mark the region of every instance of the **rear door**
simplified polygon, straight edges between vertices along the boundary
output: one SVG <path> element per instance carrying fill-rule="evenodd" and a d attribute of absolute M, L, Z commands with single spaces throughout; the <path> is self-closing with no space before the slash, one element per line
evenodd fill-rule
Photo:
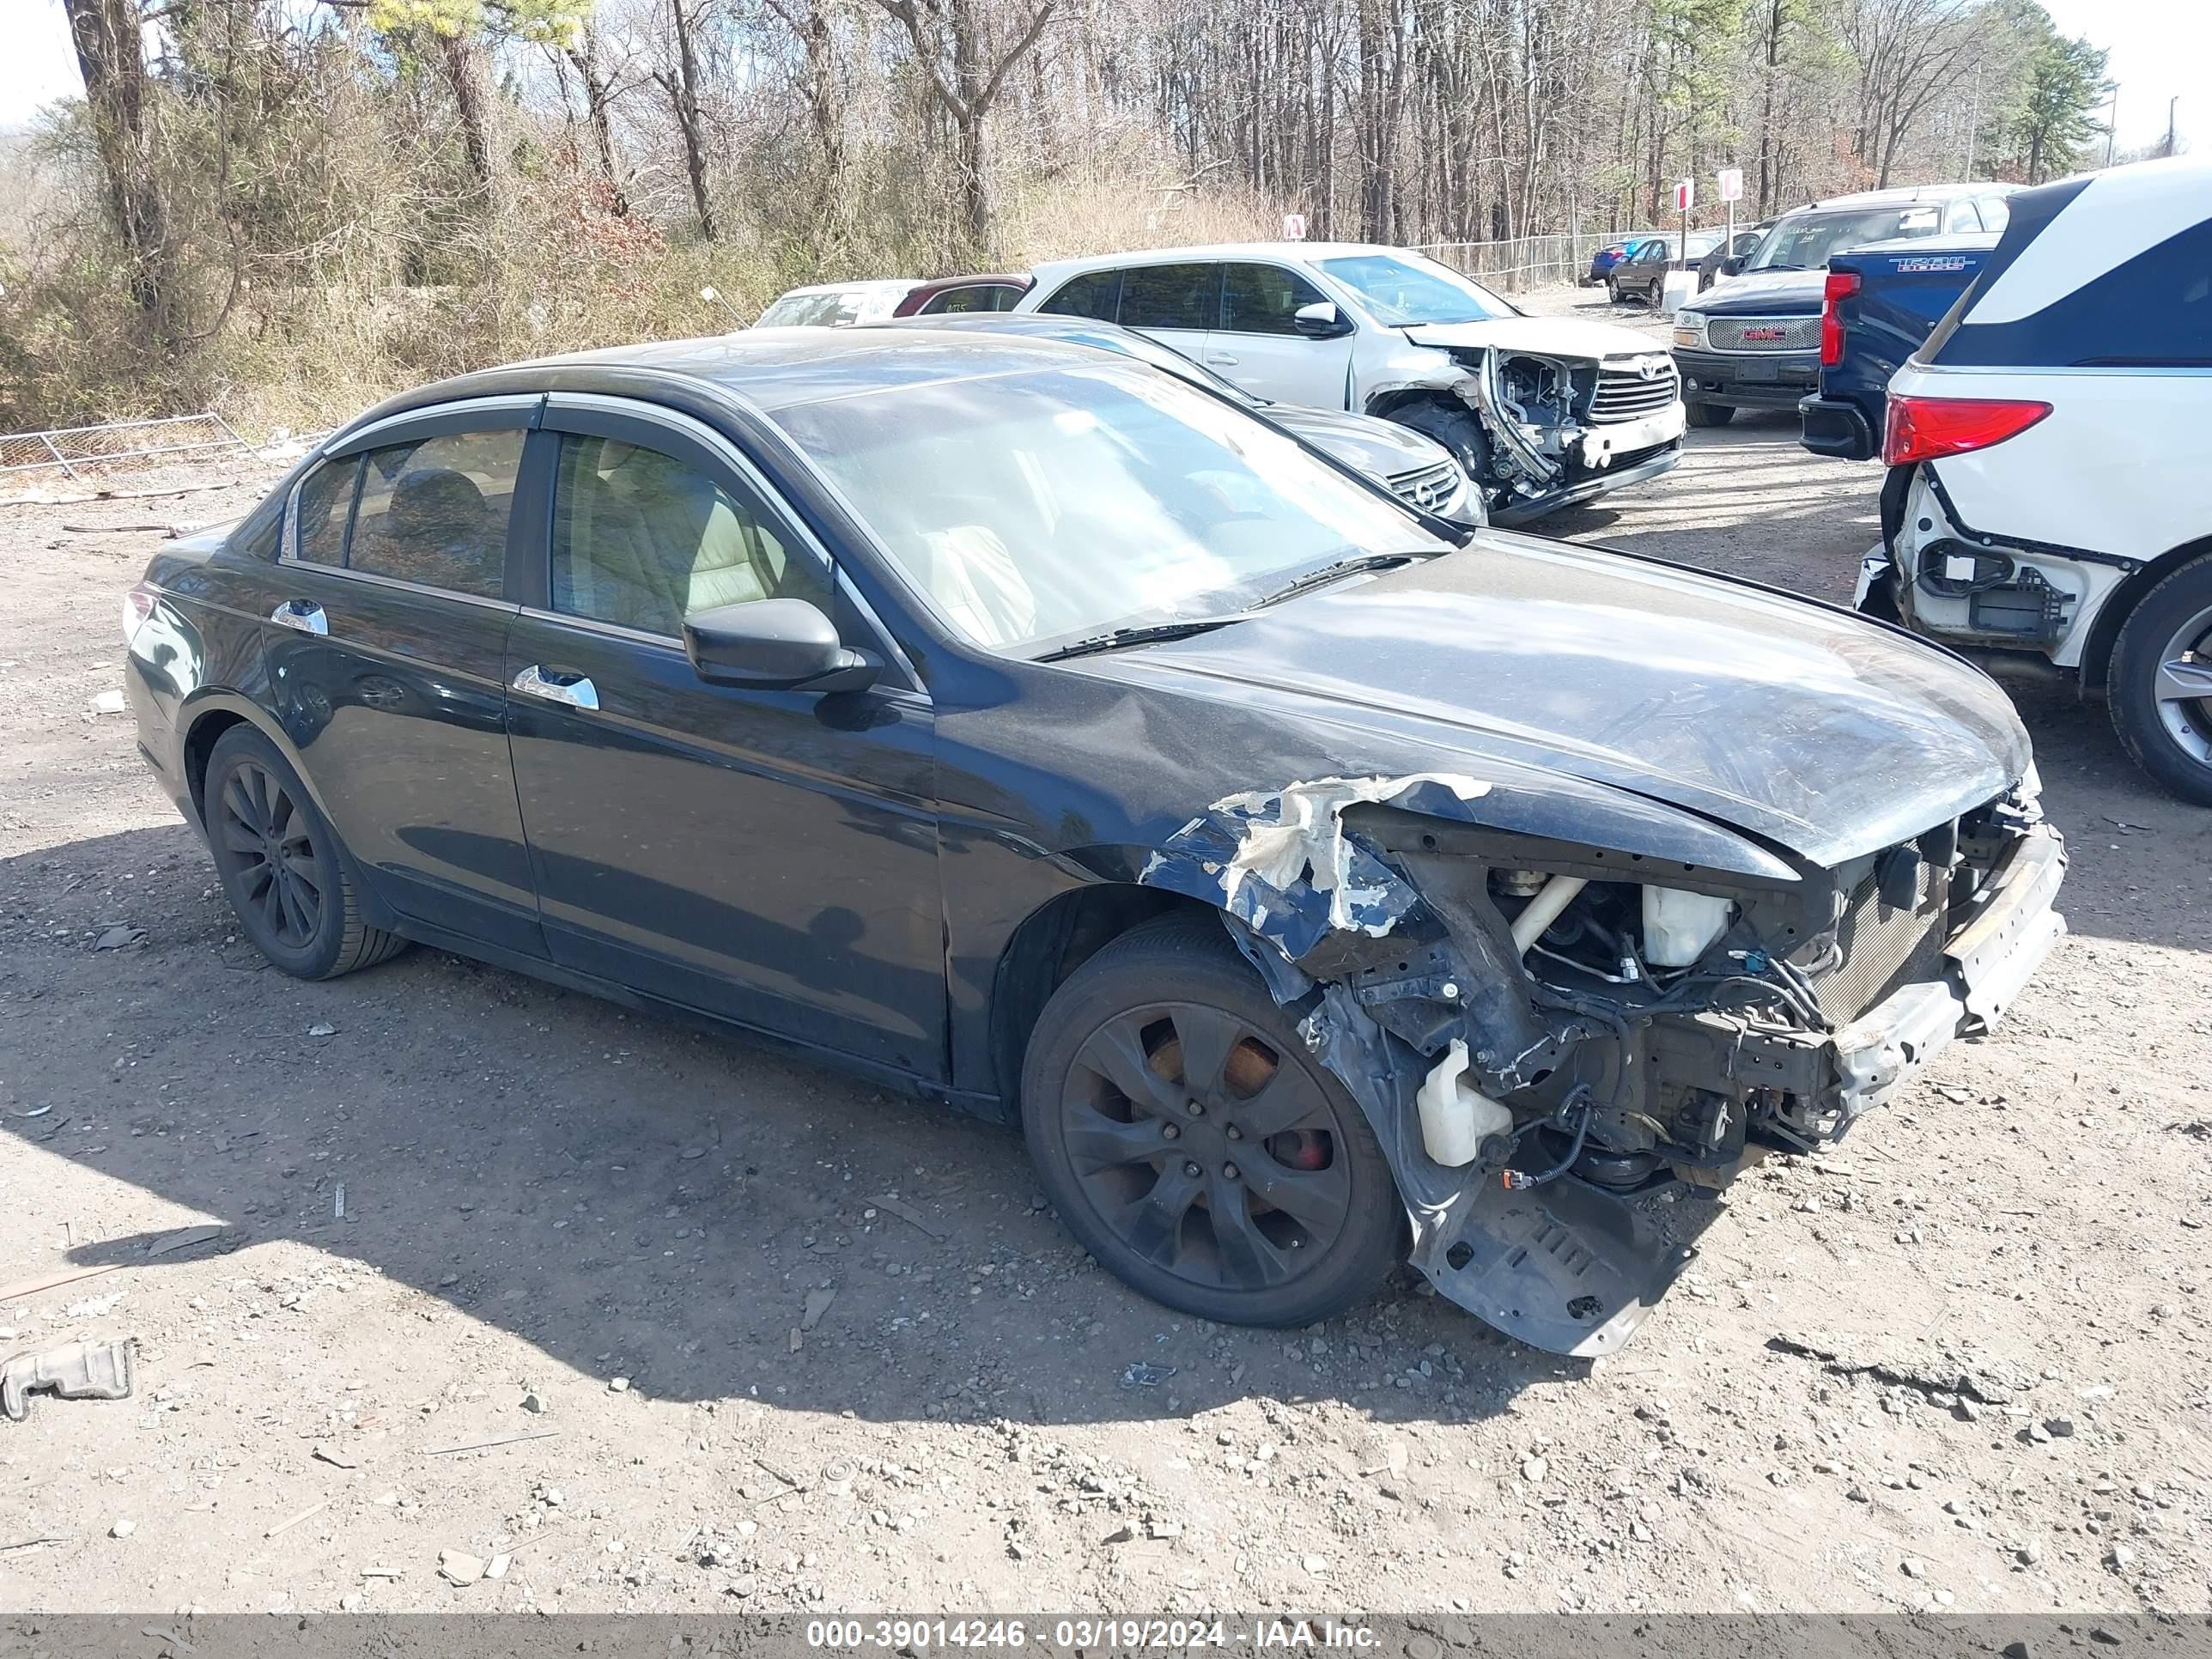
<path fill-rule="evenodd" d="M 533 459 L 550 483 L 533 586 L 507 644 L 515 777 L 551 955 L 562 963 L 799 1042 L 938 1079 L 945 1076 L 944 927 L 937 875 L 932 707 L 901 654 L 759 471 L 725 437 L 690 417 L 623 399 L 555 394 Z M 772 598 L 805 599 L 832 617 L 846 642 L 885 657 L 885 674 L 868 690 L 830 694 L 713 686 L 697 678 L 679 636 L 688 611 Z"/>
<path fill-rule="evenodd" d="M 507 743 L 503 665 L 507 631 L 517 611 L 509 573 L 525 442 L 542 400 L 533 397 L 488 400 L 405 416 L 362 432 L 303 477 L 295 490 L 276 575 L 280 598 L 264 626 L 274 704 L 324 810 L 377 890 L 423 933 L 445 933 L 532 955 L 544 953 Z"/>
<path fill-rule="evenodd" d="M 1203 360 L 1210 335 L 1220 316 L 1220 266 L 1207 262 L 1129 266 L 1122 273 L 1117 319 L 1121 326 L 1138 330 L 1191 358 Z"/>
<path fill-rule="evenodd" d="M 1254 394 L 1271 400 L 1334 410 L 1348 408 L 1353 334 L 1318 340 L 1299 332 L 1293 318 L 1304 306 L 1328 301 L 1329 297 L 1304 276 L 1285 266 L 1267 262 L 1237 261 L 1224 266 L 1222 321 L 1202 362 Z"/>

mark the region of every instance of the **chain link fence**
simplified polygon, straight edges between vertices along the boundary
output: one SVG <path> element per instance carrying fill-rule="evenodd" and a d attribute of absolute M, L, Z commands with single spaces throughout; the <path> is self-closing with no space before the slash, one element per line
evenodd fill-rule
<path fill-rule="evenodd" d="M 221 416 L 210 412 L 0 435 L 0 476 L 55 469 L 74 479 L 110 466 L 141 465 L 171 457 L 245 452 L 252 448 Z"/>
<path fill-rule="evenodd" d="M 1577 283 L 1588 276 L 1593 255 L 1600 249 L 1624 240 L 1624 233 L 1591 232 L 1549 233 L 1501 240 L 1425 245 L 1415 249 L 1499 291 L 1512 292 L 1553 285 Z M 1631 232 L 1628 236 L 1660 233 Z"/>

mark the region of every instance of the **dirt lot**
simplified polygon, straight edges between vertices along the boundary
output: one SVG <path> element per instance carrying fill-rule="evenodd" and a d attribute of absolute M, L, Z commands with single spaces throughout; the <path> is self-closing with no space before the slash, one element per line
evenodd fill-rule
<path fill-rule="evenodd" d="M 1016 1139 L 813 1069 L 428 951 L 329 986 L 285 980 L 234 935 L 207 857 L 141 769 L 126 718 L 94 710 L 119 679 L 117 598 L 159 540 L 130 525 L 229 516 L 269 473 L 226 493 L 0 509 L 0 1280 L 112 1263 L 116 1272 L 0 1302 L 0 1351 L 125 1334 L 139 1344 L 136 1395 L 118 1403 L 45 1401 L 0 1432 L 0 1604 L 49 1609 L 2198 1609 L 2212 1602 L 2212 1231 L 2211 817 L 2153 794 L 2118 754 L 2101 709 L 2041 688 L 2021 696 L 2074 862 L 2063 901 L 2074 930 L 1995 1040 L 1960 1047 L 1832 1158 L 1770 1161 L 1719 1204 L 1660 1207 L 1703 1258 L 1626 1353 L 1592 1366 L 1528 1353 L 1401 1281 L 1345 1319 L 1296 1334 L 1226 1330 L 1168 1316 L 1090 1266 L 1036 1195 Z M 1805 456 L 1790 420 L 1764 416 L 1708 434 L 1664 482 L 1549 528 L 1844 599 L 1874 526 L 1875 471 Z M 440 1576 L 441 1551 L 502 1569 L 463 1587 Z M 1173 1370 L 1154 1388 L 1124 1385 L 1135 1364 Z M 149 1255 L 201 1223 L 218 1237 Z"/>

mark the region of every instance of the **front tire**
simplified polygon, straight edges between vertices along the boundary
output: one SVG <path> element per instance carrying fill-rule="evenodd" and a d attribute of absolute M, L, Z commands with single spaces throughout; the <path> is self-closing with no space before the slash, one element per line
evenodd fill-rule
<path fill-rule="evenodd" d="M 1730 424 L 1737 411 L 1735 406 L 1698 402 L 1686 403 L 1686 415 L 1689 425 L 1704 428 L 1718 428 Z"/>
<path fill-rule="evenodd" d="M 1031 1037 L 1022 1078 L 1022 1116 L 1027 1144 L 1047 1194 L 1072 1232 L 1115 1275 L 1150 1298 L 1193 1316 L 1241 1325 L 1297 1326 L 1330 1316 L 1369 1293 L 1402 1255 L 1405 1212 L 1383 1155 L 1357 1103 L 1317 1060 L 1214 921 L 1176 916 L 1133 930 L 1103 947 L 1052 995 Z"/>
<path fill-rule="evenodd" d="M 405 945 L 400 936 L 368 927 L 362 919 L 352 870 L 335 831 L 318 811 L 294 769 L 270 740 L 250 726 L 239 725 L 222 733 L 212 749 L 203 785 L 203 811 L 210 847 L 228 897 L 246 937 L 274 966 L 295 977 L 312 980 L 332 978 L 387 959 Z"/>
<path fill-rule="evenodd" d="M 1391 412 L 1387 417 L 1439 443 L 1452 454 L 1472 481 L 1487 495 L 1492 483 L 1489 444 L 1479 420 L 1470 410 L 1429 403 L 1415 403 Z"/>
<path fill-rule="evenodd" d="M 2121 627 L 2108 672 L 2107 691 L 2112 718 L 2123 746 L 2141 769 L 2175 795 L 2197 805 L 2212 805 L 2212 556 L 2195 559 L 2164 578 L 2140 601 Z"/>

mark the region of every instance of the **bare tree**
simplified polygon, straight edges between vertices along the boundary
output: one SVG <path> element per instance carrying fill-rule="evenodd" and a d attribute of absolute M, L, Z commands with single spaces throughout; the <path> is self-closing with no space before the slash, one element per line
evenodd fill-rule
<path fill-rule="evenodd" d="M 683 0 L 667 0 L 674 59 L 672 69 L 655 70 L 653 76 L 667 94 L 680 137 L 694 207 L 702 240 L 715 242 L 719 234 L 708 185 L 704 125 L 699 94 L 701 77 L 694 33 L 699 21 L 699 11 L 687 12 Z"/>
<path fill-rule="evenodd" d="M 1060 0 L 1038 0 L 1009 44 L 994 53 L 982 0 L 877 0 L 885 11 L 904 27 L 938 104 L 955 128 L 957 167 L 965 239 L 970 257 L 988 258 L 995 234 L 986 125 L 1011 70 L 1036 46 Z"/>
<path fill-rule="evenodd" d="M 629 205 L 616 149 L 611 111 L 618 90 L 614 79 L 605 66 L 603 44 L 595 21 L 587 17 L 583 21 L 565 52 L 581 81 L 586 103 L 586 115 L 599 166 L 608 188 L 610 204 L 617 216 L 628 216 Z"/>
<path fill-rule="evenodd" d="M 106 187 L 112 224 L 129 264 L 126 283 L 132 302 L 157 344 L 167 343 L 173 299 L 163 200 L 155 175 L 142 15 L 137 0 L 64 0 L 72 40 L 86 90 L 87 112 Z"/>

